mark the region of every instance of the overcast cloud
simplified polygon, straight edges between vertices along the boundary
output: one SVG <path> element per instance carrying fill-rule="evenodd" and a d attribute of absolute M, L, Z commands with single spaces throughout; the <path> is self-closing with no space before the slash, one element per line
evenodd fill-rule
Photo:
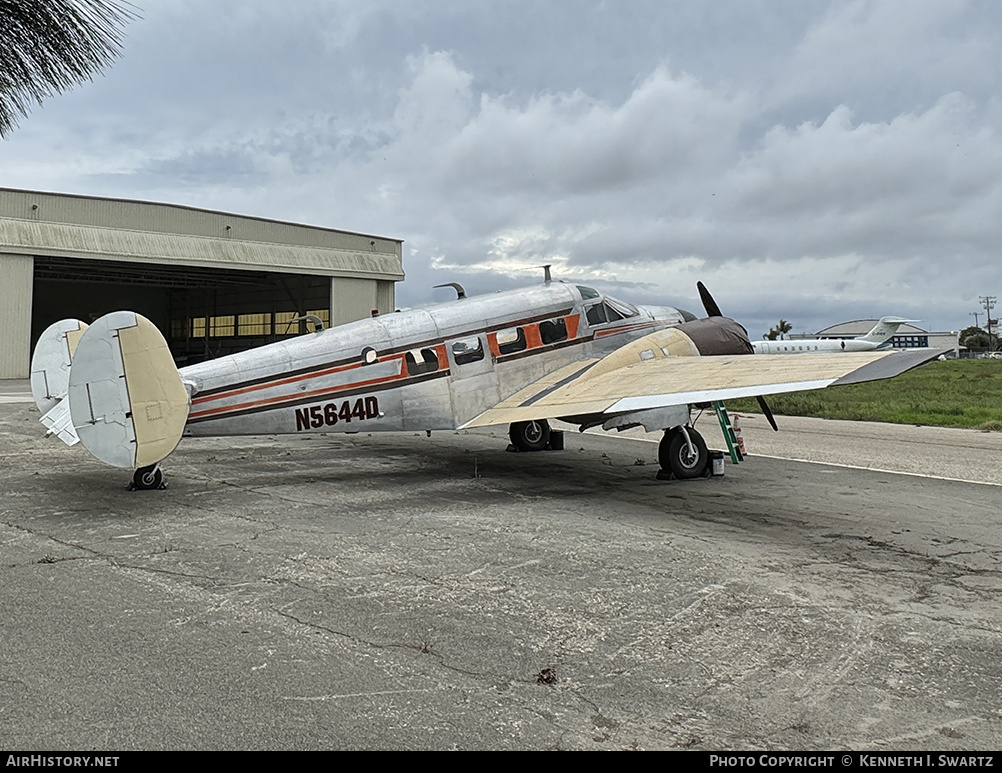
<path fill-rule="evenodd" d="M 171 202 L 402 238 L 408 280 L 397 288 L 400 306 L 449 298 L 431 285 L 460 280 L 472 294 L 539 281 L 538 264 L 553 263 L 556 277 L 587 281 L 629 301 L 667 303 L 700 311 L 694 283 L 702 278 L 725 311 L 759 337 L 781 317 L 806 332 L 849 319 L 899 314 L 923 320 L 930 330 L 960 329 L 971 324 L 979 295 L 1002 295 L 1002 102 L 1002 5 L 962 0 L 711 2 L 552 0 L 545 2 L 403 2 L 140 0 L 143 19 L 129 25 L 124 55 L 102 78 L 37 107 L 8 141 L 0 141 L 0 186 Z"/>

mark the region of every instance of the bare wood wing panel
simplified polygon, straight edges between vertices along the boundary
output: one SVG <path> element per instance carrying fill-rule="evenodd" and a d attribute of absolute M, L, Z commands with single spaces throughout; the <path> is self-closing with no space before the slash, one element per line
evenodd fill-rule
<path fill-rule="evenodd" d="M 843 354 L 805 354 L 794 357 L 779 355 L 733 355 L 702 357 L 671 356 L 639 347 L 636 342 L 628 346 L 639 355 L 633 362 L 611 369 L 601 365 L 612 358 L 623 359 L 618 351 L 603 360 L 577 363 L 553 373 L 520 391 L 465 425 L 471 427 L 536 419 L 589 414 L 611 415 L 630 411 L 823 388 L 832 385 L 890 378 L 939 356 L 939 350 L 874 352 Z"/>

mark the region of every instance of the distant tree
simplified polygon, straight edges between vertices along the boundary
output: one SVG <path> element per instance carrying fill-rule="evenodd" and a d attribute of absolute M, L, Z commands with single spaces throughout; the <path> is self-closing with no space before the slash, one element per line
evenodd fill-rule
<path fill-rule="evenodd" d="M 0 0 L 0 138 L 10 136 L 21 117 L 26 117 L 33 104 L 41 104 L 43 99 L 91 79 L 119 55 L 125 24 L 136 16 L 131 5 L 120 0 Z"/>
<path fill-rule="evenodd" d="M 765 337 L 766 340 L 770 340 L 785 339 L 785 335 L 791 331 L 792 331 L 792 325 L 788 322 L 786 320 L 780 319 L 777 325 L 770 329 L 769 333 Z"/>
<path fill-rule="evenodd" d="M 995 334 L 990 334 L 979 327 L 973 326 L 963 329 L 959 336 L 959 343 L 971 351 L 980 352 L 999 349 L 998 339 Z"/>

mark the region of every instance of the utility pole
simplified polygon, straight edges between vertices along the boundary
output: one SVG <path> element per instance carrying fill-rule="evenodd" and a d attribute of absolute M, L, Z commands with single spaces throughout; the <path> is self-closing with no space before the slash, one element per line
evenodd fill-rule
<path fill-rule="evenodd" d="M 978 319 L 980 312 L 972 312 L 968 314 L 975 317 L 975 327 L 981 328 L 978 322 Z"/>
<path fill-rule="evenodd" d="M 994 348 L 991 329 L 993 320 L 991 318 L 991 309 L 995 307 L 997 299 L 997 296 L 979 296 L 979 300 L 984 307 L 987 317 L 988 346 L 989 352 L 994 351 Z"/>

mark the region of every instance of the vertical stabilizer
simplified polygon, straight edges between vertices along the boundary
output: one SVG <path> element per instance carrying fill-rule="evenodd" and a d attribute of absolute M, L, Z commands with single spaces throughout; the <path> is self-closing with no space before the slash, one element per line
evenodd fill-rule
<path fill-rule="evenodd" d="M 68 394 L 72 423 L 83 445 L 99 459 L 114 466 L 126 468 L 140 468 L 155 464 L 170 454 L 179 442 L 188 415 L 189 400 L 165 340 L 154 324 L 137 313 L 121 311 L 105 315 L 90 326 L 80 340 L 70 373 Z"/>
<path fill-rule="evenodd" d="M 58 402 L 66 397 L 71 366 L 78 343 L 88 326 L 79 320 L 65 319 L 48 326 L 37 342 L 32 356 L 30 372 L 30 381 L 33 398 L 41 413 L 45 414 L 55 407 Z"/>
<path fill-rule="evenodd" d="M 915 323 L 920 320 L 914 320 L 891 316 L 887 316 L 880 318 L 877 324 L 865 335 L 859 336 L 857 340 L 878 344 L 884 343 L 896 333 L 900 325 L 908 323 Z"/>
<path fill-rule="evenodd" d="M 42 416 L 40 420 L 48 429 L 47 435 L 54 434 L 71 447 L 80 441 L 71 422 L 67 397 L 72 361 L 81 338 L 88 326 L 80 320 L 66 319 L 50 325 L 42 334 L 36 344 L 31 360 L 30 381 L 33 398 Z"/>

